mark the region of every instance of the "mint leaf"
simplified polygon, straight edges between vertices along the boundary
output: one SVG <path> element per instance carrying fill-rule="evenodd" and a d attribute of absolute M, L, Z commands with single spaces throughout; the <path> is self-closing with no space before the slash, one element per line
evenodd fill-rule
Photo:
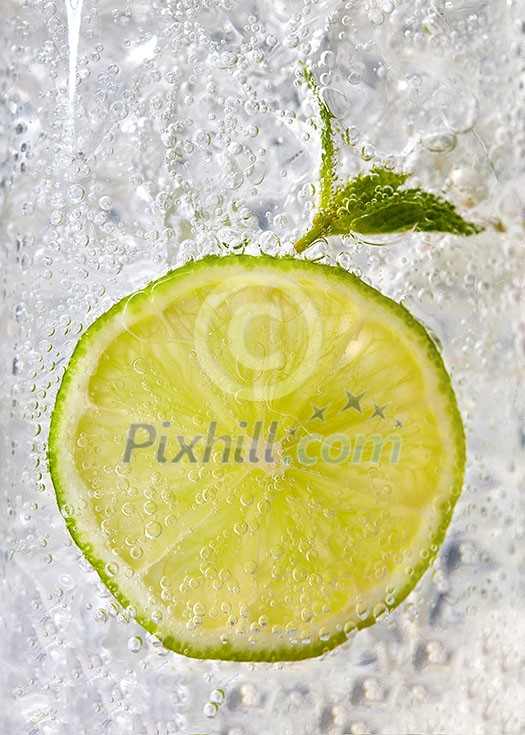
<path fill-rule="evenodd" d="M 371 197 L 375 196 L 376 192 L 384 196 L 388 196 L 399 189 L 409 178 L 409 174 L 396 172 L 390 169 L 378 167 L 374 167 L 369 174 L 361 174 L 346 184 L 338 187 L 337 196 L 351 196 L 359 199 L 364 205 L 370 201 Z"/>
<path fill-rule="evenodd" d="M 417 188 L 403 190 L 398 188 L 408 180 L 408 175 L 397 173 L 387 169 L 375 168 L 370 175 L 361 175 L 335 191 L 329 212 L 324 217 L 329 220 L 330 234 L 344 235 L 353 232 L 364 234 L 384 234 L 410 230 L 419 231 L 435 231 L 446 232 L 458 235 L 470 235 L 481 231 L 477 226 L 464 220 L 456 211 L 452 204 L 437 196 Z"/>
<path fill-rule="evenodd" d="M 435 195 L 417 188 L 403 189 L 399 188 L 410 178 L 408 174 L 395 172 L 388 169 L 375 167 L 370 174 L 362 174 L 336 189 L 325 208 L 320 208 L 314 217 L 313 226 L 296 244 L 296 251 L 301 252 L 319 239 L 333 235 L 347 235 L 353 232 L 367 235 L 392 233 L 406 231 L 437 231 L 466 236 L 478 233 L 483 229 L 463 219 L 456 211 L 451 203 Z"/>
<path fill-rule="evenodd" d="M 311 229 L 296 242 L 295 249 L 299 254 L 319 239 L 333 235 L 347 235 L 353 232 L 361 234 L 385 234 L 406 231 L 437 231 L 466 236 L 478 233 L 484 229 L 464 220 L 451 203 L 440 197 L 418 188 L 402 189 L 411 175 L 376 166 L 368 174 L 361 174 L 344 184 L 337 185 L 335 174 L 336 148 L 334 144 L 333 121 L 335 117 L 322 97 L 312 72 L 303 64 L 303 76 L 317 101 L 321 123 L 321 137 L 322 153 L 320 171 L 320 194 L 318 206 Z"/>

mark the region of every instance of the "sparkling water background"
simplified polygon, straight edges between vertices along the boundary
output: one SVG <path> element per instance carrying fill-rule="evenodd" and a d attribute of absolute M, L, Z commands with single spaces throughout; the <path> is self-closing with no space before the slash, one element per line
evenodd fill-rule
<path fill-rule="evenodd" d="M 1 375 L 1 600 L 0 733 L 32 735 L 106 734 L 163 735 L 348 735 L 352 733 L 525 733 L 525 616 L 525 470 L 525 306 L 523 302 L 525 199 L 525 39 L 522 2 L 507 0 L 396 0 L 314 1 L 156 0 L 116 3 L 111 0 L 2 0 L 0 37 Z M 320 150 L 312 100 L 295 82 L 300 59 L 312 65 L 326 99 L 351 142 L 341 154 L 339 173 L 348 176 L 385 159 L 414 174 L 413 182 L 446 195 L 469 217 L 487 225 L 484 234 L 466 239 L 437 235 L 395 236 L 382 248 L 348 239 L 316 245 L 307 256 L 340 263 L 406 306 L 434 332 L 453 376 L 468 435 L 469 461 L 465 487 L 439 559 L 404 604 L 389 617 L 321 659 L 289 664 L 256 665 L 190 660 L 164 650 L 115 603 L 69 538 L 55 502 L 45 460 L 49 416 L 66 362 L 82 330 L 119 298 L 194 256 L 230 250 L 288 252 L 312 215 Z"/>

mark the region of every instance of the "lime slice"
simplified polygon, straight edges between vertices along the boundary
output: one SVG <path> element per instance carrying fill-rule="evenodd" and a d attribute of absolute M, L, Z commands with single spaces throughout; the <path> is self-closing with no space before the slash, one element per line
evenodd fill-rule
<path fill-rule="evenodd" d="M 463 428 L 451 384 L 440 355 L 423 327 L 402 307 L 343 270 L 293 258 L 234 256 L 205 258 L 174 271 L 116 305 L 93 324 L 81 338 L 63 378 L 51 423 L 49 459 L 59 505 L 73 538 L 119 602 L 168 648 L 195 657 L 259 661 L 301 659 L 324 653 L 388 612 L 406 597 L 436 556 L 461 488 L 465 457 Z"/>

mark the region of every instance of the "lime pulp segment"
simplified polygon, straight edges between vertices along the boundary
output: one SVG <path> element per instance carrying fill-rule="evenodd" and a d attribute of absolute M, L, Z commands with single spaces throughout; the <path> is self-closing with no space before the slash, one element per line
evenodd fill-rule
<path fill-rule="evenodd" d="M 294 259 L 237 255 L 205 258 L 174 271 L 139 292 L 120 301 L 89 328 L 79 342 L 63 378 L 52 419 L 49 443 L 50 468 L 60 508 L 74 539 L 116 598 L 168 648 L 195 657 L 247 660 L 287 660 L 307 658 L 328 651 L 399 604 L 412 589 L 437 554 L 461 489 L 465 455 L 463 430 L 452 387 L 440 355 L 422 326 L 403 308 L 342 269 Z"/>

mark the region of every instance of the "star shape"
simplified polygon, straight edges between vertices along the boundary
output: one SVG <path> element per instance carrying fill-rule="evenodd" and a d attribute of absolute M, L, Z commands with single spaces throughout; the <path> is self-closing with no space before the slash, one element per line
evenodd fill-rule
<path fill-rule="evenodd" d="M 373 403 L 374 408 L 374 412 L 371 417 L 371 418 L 378 417 L 382 419 L 385 419 L 384 411 L 388 405 L 389 404 L 385 404 L 382 406 L 377 405 L 379 404 Z"/>
<path fill-rule="evenodd" d="M 403 423 L 401 420 L 397 419 L 395 421 L 394 428 L 401 428 L 403 427 Z"/>
<path fill-rule="evenodd" d="M 343 407 L 342 412 L 350 409 L 354 409 L 360 413 L 362 413 L 362 409 L 360 405 L 360 402 L 366 393 L 364 392 L 358 395 L 353 395 L 350 391 L 346 390 L 345 391 L 347 399 L 347 404 Z"/>
<path fill-rule="evenodd" d="M 309 420 L 310 421 L 314 420 L 315 419 L 319 419 L 322 421 L 326 421 L 326 418 L 324 416 L 324 412 L 327 410 L 328 406 L 327 406 L 320 408 L 316 406 L 312 403 L 313 414 Z"/>

